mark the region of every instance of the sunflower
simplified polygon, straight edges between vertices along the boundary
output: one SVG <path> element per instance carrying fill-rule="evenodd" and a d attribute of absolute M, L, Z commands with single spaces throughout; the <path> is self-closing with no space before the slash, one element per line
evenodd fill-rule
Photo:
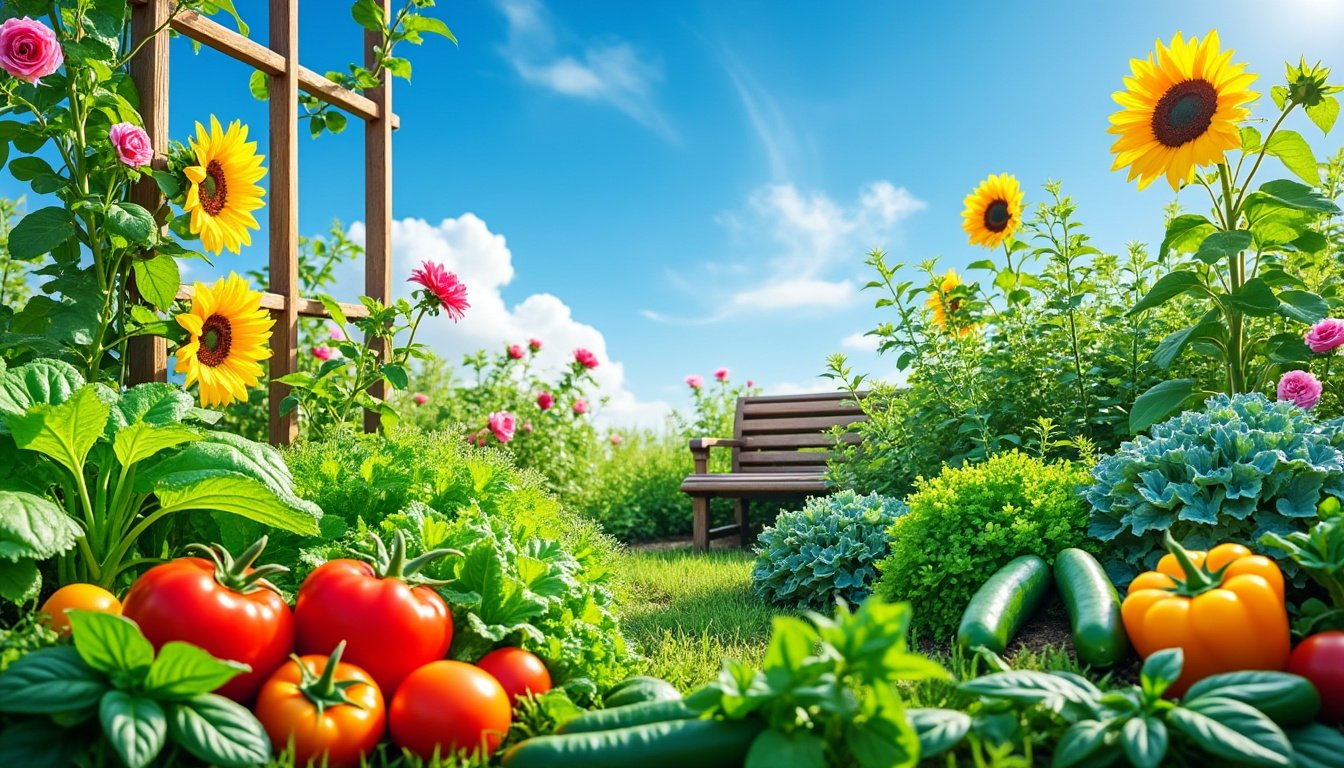
<path fill-rule="evenodd" d="M 1108 132 L 1119 136 L 1111 148 L 1116 156 L 1112 171 L 1129 166 L 1128 180 L 1138 179 L 1141 190 L 1164 173 L 1174 190 L 1194 179 L 1195 167 L 1222 163 L 1226 151 L 1240 147 L 1239 123 L 1249 115 L 1248 105 L 1259 96 L 1247 88 L 1258 76 L 1245 72 L 1246 64 L 1232 64 L 1233 51 L 1220 52 L 1217 32 L 1212 30 L 1203 41 L 1193 38 L 1186 42 L 1178 32 L 1169 47 L 1157 41 L 1156 56 L 1131 60 L 1132 76 L 1123 79 L 1127 90 L 1116 92 L 1113 97 L 1124 109 L 1112 115 Z"/>
<path fill-rule="evenodd" d="M 186 374 L 186 386 L 198 383 L 201 402 L 204 407 L 221 406 L 247 399 L 247 389 L 256 385 L 263 372 L 258 362 L 272 356 L 267 346 L 274 321 L 269 312 L 260 308 L 261 294 L 250 289 L 247 283 L 234 272 L 226 279 L 220 279 L 212 287 L 196 282 L 190 312 L 176 316 L 177 323 L 189 333 L 189 342 L 177 348 L 176 372 Z"/>
<path fill-rule="evenodd" d="M 251 245 L 249 229 L 259 229 L 259 224 L 251 212 L 262 207 L 264 190 L 255 184 L 265 175 L 266 169 L 262 167 L 263 156 L 256 153 L 256 142 L 247 142 L 248 129 L 238 121 L 231 122 L 226 132 L 212 115 L 209 133 L 198 121 L 195 138 L 188 140 L 198 164 L 184 168 L 184 172 L 190 184 L 184 207 L 190 214 L 190 232 L 200 235 L 205 250 L 218 254 L 226 247 L 235 254 L 239 253 L 240 245 Z"/>
<path fill-rule="evenodd" d="M 987 248 L 995 248 L 1011 237 L 1021 224 L 1022 206 L 1022 191 L 1015 177 L 1009 174 L 989 175 L 964 199 L 963 227 L 972 245 L 981 245 Z"/>
<path fill-rule="evenodd" d="M 953 295 L 963 284 L 955 270 L 949 270 L 931 293 L 926 305 L 932 312 L 934 325 L 945 331 L 954 329 L 959 337 L 965 337 L 974 330 L 974 324 L 958 322 L 963 319 L 958 316 L 963 308 L 963 298 Z"/>

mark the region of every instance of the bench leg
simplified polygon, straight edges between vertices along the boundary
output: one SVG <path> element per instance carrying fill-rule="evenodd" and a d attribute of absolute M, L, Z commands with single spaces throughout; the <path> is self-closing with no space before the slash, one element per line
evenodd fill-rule
<path fill-rule="evenodd" d="M 749 547 L 753 542 L 752 530 L 750 523 L 749 512 L 750 508 L 749 501 L 745 499 L 737 499 L 735 502 L 735 516 L 738 527 L 738 532 L 739 542 L 742 547 Z"/>
<path fill-rule="evenodd" d="M 699 551 L 707 551 L 709 547 L 710 501 L 709 496 L 693 496 L 692 500 L 693 512 L 693 544 L 695 549 Z"/>

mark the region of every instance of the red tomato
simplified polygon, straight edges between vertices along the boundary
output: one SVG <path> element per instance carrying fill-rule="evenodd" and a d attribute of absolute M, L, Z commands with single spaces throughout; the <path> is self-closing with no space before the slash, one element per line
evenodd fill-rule
<path fill-rule="evenodd" d="M 209 554 L 210 558 L 184 557 L 151 568 L 135 582 L 126 597 L 122 614 L 135 621 L 156 649 L 171 641 L 184 641 L 198 646 L 218 658 L 246 663 L 252 670 L 231 680 L 216 692 L 241 703 L 251 700 L 265 679 L 285 661 L 293 646 L 294 624 L 290 608 L 263 577 L 286 570 L 277 564 L 251 568 L 267 542 L 265 536 L 235 561 L 219 544 L 209 548 L 193 545 Z"/>
<path fill-rule="evenodd" d="M 347 642 L 346 660 L 368 671 L 386 696 L 390 696 L 405 677 L 421 666 L 445 657 L 453 637 L 452 617 L 445 602 L 431 587 L 407 584 L 429 557 L 443 556 L 447 551 L 435 551 L 406 563 L 404 538 L 398 530 L 390 554 L 379 540 L 377 565 L 349 559 L 332 560 L 315 569 L 300 587 L 295 606 L 297 651 L 304 654 L 328 654 L 342 641 Z"/>
<path fill-rule="evenodd" d="M 543 661 L 535 655 L 522 649 L 511 647 L 503 647 L 489 653 L 477 662 L 477 666 L 487 672 L 497 680 L 508 694 L 511 705 L 516 705 L 518 699 L 528 694 L 541 695 L 552 689 L 552 682 L 549 672 Z"/>
<path fill-rule="evenodd" d="M 393 742 L 428 761 L 437 749 L 441 755 L 453 754 L 461 750 L 472 752 L 482 749 L 487 756 L 497 748 L 511 725 L 511 708 L 508 695 L 498 681 L 485 671 L 464 662 L 444 660 L 428 664 L 411 673 L 396 691 L 389 708 L 389 723 Z"/>
<path fill-rule="evenodd" d="M 1344 631 L 1327 631 L 1310 636 L 1294 649 L 1290 657 L 1287 671 L 1305 677 L 1313 683 L 1320 694 L 1322 705 L 1319 719 L 1326 722 L 1344 722 Z"/>
<path fill-rule="evenodd" d="M 102 612 L 116 615 L 122 613 L 122 605 L 113 594 L 95 584 L 75 583 L 61 587 L 46 600 L 41 607 L 42 621 L 52 630 L 62 635 L 69 634 L 70 624 L 65 612 L 70 609 Z"/>
<path fill-rule="evenodd" d="M 328 768 L 357 768 L 363 758 L 375 750 L 386 729 L 385 704 L 380 691 L 365 671 L 354 665 L 340 662 L 341 646 L 330 657 L 305 656 L 285 664 L 275 671 L 261 688 L 254 710 L 277 751 L 283 751 L 293 740 L 295 766 L 324 765 Z"/>

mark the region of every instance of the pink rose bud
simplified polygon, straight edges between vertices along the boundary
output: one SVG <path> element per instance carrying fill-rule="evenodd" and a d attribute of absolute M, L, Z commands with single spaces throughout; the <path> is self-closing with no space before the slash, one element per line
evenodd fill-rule
<path fill-rule="evenodd" d="M 507 347 L 508 356 L 512 359 L 516 360 L 524 358 L 524 350 L 521 344 L 513 344 Z"/>
<path fill-rule="evenodd" d="M 1304 341 L 1311 351 L 1317 354 L 1323 354 L 1328 353 L 1344 345 L 1344 320 L 1328 318 L 1319 322 L 1304 335 Z"/>
<path fill-rule="evenodd" d="M 311 351 L 312 355 L 323 362 L 330 361 L 335 355 L 335 351 L 333 348 L 325 346 L 314 346 Z"/>
<path fill-rule="evenodd" d="M 594 369 L 600 364 L 595 354 L 589 350 L 584 348 L 575 349 L 574 356 L 576 361 L 586 369 Z"/>
<path fill-rule="evenodd" d="M 721 367 L 714 372 L 714 377 L 721 382 L 727 382 L 729 377 L 729 369 L 725 367 Z"/>
<path fill-rule="evenodd" d="M 698 390 L 702 388 L 704 383 L 704 376 L 698 375 L 690 375 L 686 377 L 685 382 L 687 386 L 694 390 Z"/>
<path fill-rule="evenodd" d="M 542 348 L 542 341 L 537 338 L 530 338 L 528 344 L 529 348 L 534 352 L 540 351 Z"/>
<path fill-rule="evenodd" d="M 55 33 L 42 22 L 26 17 L 9 19 L 0 24 L 0 67 L 15 78 L 33 84 L 39 84 L 41 78 L 56 72 L 63 63 L 63 53 Z"/>
<path fill-rule="evenodd" d="M 417 406 L 423 406 L 428 402 L 428 398 L 426 394 L 422 393 L 417 393 L 413 395 L 413 400 Z M 470 439 L 470 436 L 467 437 Z"/>
<path fill-rule="evenodd" d="M 614 434 L 610 436 L 610 441 L 613 446 L 620 446 L 623 442 L 623 437 L 618 434 Z"/>
<path fill-rule="evenodd" d="M 539 408 L 542 412 L 549 410 L 554 404 L 554 396 L 548 392 L 541 392 L 537 397 L 536 401 Z"/>
<path fill-rule="evenodd" d="M 575 401 L 572 407 L 574 413 L 578 415 L 582 415 L 588 412 L 589 407 L 587 402 L 583 398 Z"/>
<path fill-rule="evenodd" d="M 514 436 L 516 424 L 515 417 L 508 411 L 492 412 L 488 418 L 488 428 L 501 443 L 508 443 Z"/>
<path fill-rule="evenodd" d="M 521 428 L 524 432 L 531 433 L 535 430 L 534 429 L 532 423 L 530 422 L 524 422 Z"/>
<path fill-rule="evenodd" d="M 112 126 L 109 131 L 109 138 L 120 161 L 128 167 L 136 168 L 149 164 L 153 158 L 153 151 L 148 134 L 141 128 L 130 123 L 122 122 Z"/>
<path fill-rule="evenodd" d="M 1284 373 L 1277 386 L 1277 396 L 1279 401 L 1289 401 L 1306 410 L 1312 408 L 1319 400 L 1322 393 L 1322 386 L 1315 376 L 1309 372 L 1300 370 L 1294 370 Z"/>
<path fill-rule="evenodd" d="M 749 389 L 753 389 L 755 387 L 755 383 L 752 379 L 748 379 L 746 383 L 746 387 Z"/>

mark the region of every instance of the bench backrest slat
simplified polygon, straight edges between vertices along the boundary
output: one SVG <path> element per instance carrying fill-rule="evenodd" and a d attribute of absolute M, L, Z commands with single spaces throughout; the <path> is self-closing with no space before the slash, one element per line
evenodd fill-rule
<path fill-rule="evenodd" d="M 733 472 L 770 474 L 789 473 L 824 474 L 830 453 L 827 449 L 835 445 L 828 433 L 831 428 L 868 420 L 847 391 L 780 396 L 746 397 L 738 400 L 734 422 L 734 437 L 742 441 L 743 447 L 733 450 Z M 849 434 L 842 437 L 845 443 L 858 443 L 859 435 Z"/>

